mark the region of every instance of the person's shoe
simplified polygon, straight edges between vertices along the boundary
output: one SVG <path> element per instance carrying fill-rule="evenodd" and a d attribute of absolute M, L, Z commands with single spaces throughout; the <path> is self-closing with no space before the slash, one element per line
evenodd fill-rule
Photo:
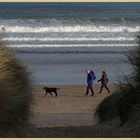
<path fill-rule="evenodd" d="M 87 96 L 89 94 L 84 94 L 84 96 Z"/>
<path fill-rule="evenodd" d="M 89 96 L 94 96 L 94 94 L 93 94 Z"/>

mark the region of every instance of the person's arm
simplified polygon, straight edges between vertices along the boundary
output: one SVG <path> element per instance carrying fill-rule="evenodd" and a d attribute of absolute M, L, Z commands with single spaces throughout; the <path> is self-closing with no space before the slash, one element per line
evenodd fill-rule
<path fill-rule="evenodd" d="M 102 81 L 103 79 L 103 75 L 102 75 L 101 79 L 98 80 L 98 82 Z"/>

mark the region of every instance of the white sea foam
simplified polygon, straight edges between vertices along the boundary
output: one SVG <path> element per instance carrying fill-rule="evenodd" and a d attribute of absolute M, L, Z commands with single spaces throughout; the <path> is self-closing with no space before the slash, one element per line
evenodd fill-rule
<path fill-rule="evenodd" d="M 33 38 L 27 37 L 21 37 L 23 38 L 17 37 L 13 37 L 9 38 L 3 38 L 4 41 L 135 41 L 135 38 L 133 37 L 128 38 L 124 37 L 112 38 L 107 38 L 101 37 L 103 38 L 99 37 L 101 38 L 73 38 L 69 37 L 61 38 L 60 37 L 56 38 L 35 38 L 31 37 Z"/>
<path fill-rule="evenodd" d="M 123 48 L 128 47 L 132 48 L 136 45 L 135 38 L 135 37 L 140 30 L 140 25 L 135 23 L 130 24 L 126 23 L 112 24 L 114 23 L 97 23 L 86 21 L 79 22 L 75 22 L 52 20 L 33 20 L 16 19 L 14 20 L 0 20 L 0 28 L 4 35 L 3 40 L 8 43 L 8 46 L 12 48 L 30 48 L 30 50 L 37 48 L 37 49 L 41 48 L 53 48 L 53 51 L 55 51 L 55 48 L 62 48 L 61 50 L 63 51 L 63 48 L 67 48 L 71 49 L 75 48 L 79 48 L 79 52 L 83 46 L 84 48 L 88 47 L 87 51 L 88 50 L 90 51 L 89 47 L 90 48 L 100 48 L 102 47 L 107 48 L 111 47 L 117 50 L 116 48 L 119 47 Z"/>
<path fill-rule="evenodd" d="M 64 32 L 128 32 L 132 33 L 135 32 L 139 32 L 140 30 L 140 26 L 131 27 L 129 26 L 100 26 L 102 25 L 98 26 L 93 25 L 83 26 L 79 25 L 69 26 L 51 26 L 37 27 L 21 26 L 6 26 L 2 25 L 1 28 L 4 27 L 6 33 L 7 32 L 13 32 L 13 33 L 15 32 L 20 33 L 20 32 L 24 33 L 24 32 L 28 33 L 32 32 L 37 33 L 42 33 L 47 32 L 45 33 L 52 32 L 61 32 L 59 33 Z"/>
<path fill-rule="evenodd" d="M 33 48 L 44 48 L 53 47 L 51 48 L 55 47 L 53 48 L 58 47 L 119 47 L 117 46 L 122 47 L 133 47 L 137 45 L 138 44 L 67 44 L 69 45 L 63 44 L 58 44 L 44 45 L 29 45 L 22 44 L 18 45 L 9 45 L 9 47 L 24 48 L 24 47 Z"/>

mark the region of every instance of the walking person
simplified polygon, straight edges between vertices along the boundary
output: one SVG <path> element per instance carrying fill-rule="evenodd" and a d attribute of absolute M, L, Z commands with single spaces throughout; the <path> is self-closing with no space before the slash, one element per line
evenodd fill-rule
<path fill-rule="evenodd" d="M 103 88 L 105 87 L 109 94 L 110 92 L 110 91 L 108 87 L 107 86 L 108 80 L 109 82 L 107 75 L 108 74 L 104 71 L 102 71 L 102 76 L 100 80 L 97 81 L 100 82 L 101 80 L 101 85 L 100 92 L 98 93 L 102 93 Z"/>
<path fill-rule="evenodd" d="M 89 92 L 89 90 L 90 90 L 92 94 L 90 95 L 93 96 L 94 95 L 94 91 L 92 85 L 95 78 L 95 76 L 94 72 L 89 70 L 90 69 L 86 69 L 87 77 L 87 87 L 86 92 L 84 96 L 88 96 Z"/>

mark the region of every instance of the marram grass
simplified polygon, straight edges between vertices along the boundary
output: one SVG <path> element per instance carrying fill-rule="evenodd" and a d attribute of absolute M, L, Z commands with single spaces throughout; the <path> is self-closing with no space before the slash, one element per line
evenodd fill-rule
<path fill-rule="evenodd" d="M 29 77 L 29 73 L 27 72 L 25 67 L 17 60 L 13 52 L 10 51 L 2 41 L 0 41 L 0 129 L 3 130 L 9 130 L 17 128 L 21 128 L 27 125 L 28 125 L 28 121 L 30 114 L 30 106 L 32 101 L 31 86 Z"/>
<path fill-rule="evenodd" d="M 96 119 L 101 123 L 101 122 L 113 120 L 115 118 L 120 118 L 120 123 L 121 125 L 131 121 L 132 122 L 136 122 L 133 120 L 140 120 L 139 118 L 140 114 L 140 36 L 137 36 L 137 46 L 135 46 L 135 49 L 128 52 L 127 56 L 130 64 L 133 66 L 133 70 L 132 74 L 127 77 L 128 76 L 125 76 L 125 80 L 122 82 L 120 82 L 119 89 L 120 89 L 118 92 L 111 95 L 103 100 L 98 106 L 96 110 L 95 115 Z"/>

